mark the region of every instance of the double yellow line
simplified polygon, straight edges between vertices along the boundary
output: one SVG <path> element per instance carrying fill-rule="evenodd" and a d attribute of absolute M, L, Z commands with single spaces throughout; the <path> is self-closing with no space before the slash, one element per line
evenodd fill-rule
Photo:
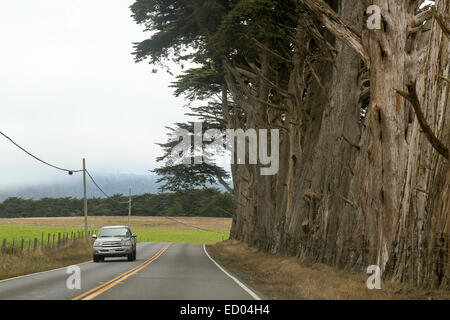
<path fill-rule="evenodd" d="M 160 250 L 152 257 L 141 264 L 124 273 L 123 273 L 116 277 L 78 296 L 71 300 L 91 300 L 120 283 L 124 280 L 140 271 L 145 268 L 160 257 L 166 250 L 170 247 L 171 243 L 169 243 Z"/>

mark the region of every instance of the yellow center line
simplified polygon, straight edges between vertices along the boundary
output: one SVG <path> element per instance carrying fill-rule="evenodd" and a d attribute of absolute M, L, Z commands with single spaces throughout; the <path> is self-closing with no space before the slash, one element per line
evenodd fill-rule
<path fill-rule="evenodd" d="M 145 268 L 150 264 L 157 259 L 170 247 L 171 243 L 169 243 L 160 250 L 152 257 L 141 264 L 118 276 L 90 290 L 72 299 L 73 300 L 91 300 L 97 296 L 108 290 L 121 282 L 126 279 L 130 276 L 135 274 Z"/>

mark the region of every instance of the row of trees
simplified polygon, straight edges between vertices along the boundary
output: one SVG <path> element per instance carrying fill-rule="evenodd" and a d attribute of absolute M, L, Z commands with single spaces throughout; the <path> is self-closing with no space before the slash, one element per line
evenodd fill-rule
<path fill-rule="evenodd" d="M 137 0 L 131 7 L 134 19 L 153 35 L 135 46 L 135 59 L 157 64 L 171 59 L 177 63 L 194 62 L 199 66 L 184 71 L 174 84 L 176 95 L 184 95 L 193 102 L 189 114 L 203 121 L 203 128 L 236 129 L 280 129 L 280 170 L 276 176 L 260 176 L 261 165 L 232 165 L 231 172 L 236 209 L 230 237 L 275 252 L 283 252 L 342 267 L 363 270 L 373 264 L 379 265 L 385 277 L 418 285 L 448 288 L 450 284 L 450 177 L 448 145 L 450 145 L 449 64 L 450 0 L 438 0 L 426 8 L 420 0 Z M 170 156 L 177 142 L 172 135 L 162 147 L 166 152 L 163 167 L 157 170 L 170 190 L 211 182 L 225 183 L 223 167 L 207 165 L 182 166 L 173 162 Z M 367 29 L 367 7 L 374 5 L 380 9 L 380 29 Z M 192 127 L 192 123 L 176 124 L 172 130 Z"/>
<path fill-rule="evenodd" d="M 133 196 L 132 201 L 132 216 L 191 216 L 214 217 L 231 217 L 234 207 L 233 196 L 229 193 L 223 193 L 216 189 L 205 189 L 203 190 L 187 190 L 182 192 L 153 194 L 146 194 Z M 38 200 L 15 198 L 9 198 L 0 204 L 0 218 L 39 217 L 59 217 L 82 216 L 84 215 L 83 199 L 67 198 L 46 198 Z M 128 214 L 128 203 L 122 203 L 128 201 L 128 197 L 121 195 L 115 195 L 109 198 L 97 198 L 88 200 L 88 205 L 89 215 L 100 216 L 123 216 Z"/>

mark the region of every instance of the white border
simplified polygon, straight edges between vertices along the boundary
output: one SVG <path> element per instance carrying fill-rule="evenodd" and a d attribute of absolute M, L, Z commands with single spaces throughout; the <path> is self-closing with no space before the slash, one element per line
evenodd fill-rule
<path fill-rule="evenodd" d="M 203 244 L 203 248 L 205 253 L 210 260 L 222 271 L 229 277 L 234 281 L 251 296 L 256 300 L 263 300 L 251 290 L 247 287 L 241 282 L 238 279 L 231 275 L 216 262 L 207 252 L 205 244 Z"/>

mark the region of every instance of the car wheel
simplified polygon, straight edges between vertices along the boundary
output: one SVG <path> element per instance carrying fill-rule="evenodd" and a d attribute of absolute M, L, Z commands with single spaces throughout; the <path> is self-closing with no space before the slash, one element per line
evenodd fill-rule
<path fill-rule="evenodd" d="M 95 263 L 99 262 L 100 258 L 96 255 L 94 255 L 93 258 L 93 262 Z"/>
<path fill-rule="evenodd" d="M 137 259 L 136 250 L 134 250 L 133 253 L 133 260 L 136 260 Z"/>
<path fill-rule="evenodd" d="M 133 261 L 133 257 L 134 257 L 133 253 L 127 255 L 128 261 Z"/>

